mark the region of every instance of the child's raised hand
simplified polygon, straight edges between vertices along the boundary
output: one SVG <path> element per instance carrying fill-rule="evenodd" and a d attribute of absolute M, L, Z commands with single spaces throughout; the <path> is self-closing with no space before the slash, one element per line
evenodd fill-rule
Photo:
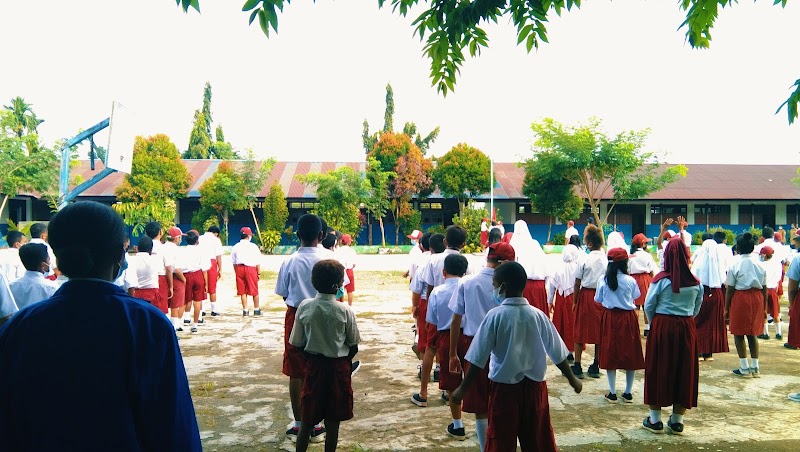
<path fill-rule="evenodd" d="M 662 227 L 662 229 L 666 230 L 674 221 L 672 218 L 667 218 L 663 224 Z"/>
<path fill-rule="evenodd" d="M 461 364 L 459 358 L 456 356 L 451 356 L 449 359 L 449 372 L 452 374 L 460 374 L 463 372 Z"/>

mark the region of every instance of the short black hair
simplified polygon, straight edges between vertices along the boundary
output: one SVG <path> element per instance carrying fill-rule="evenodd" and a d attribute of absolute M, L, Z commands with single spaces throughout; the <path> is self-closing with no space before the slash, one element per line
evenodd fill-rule
<path fill-rule="evenodd" d="M 339 262 L 332 259 L 318 261 L 312 269 L 312 273 L 311 277 L 313 286 L 319 293 L 330 294 L 334 294 L 338 291 L 338 287 L 344 282 L 344 266 Z"/>
<path fill-rule="evenodd" d="M 770 227 L 766 226 L 762 228 L 762 237 L 765 239 L 773 238 L 774 234 L 774 229 Z"/>
<path fill-rule="evenodd" d="M 713 235 L 709 233 L 703 233 L 702 236 L 702 241 L 710 240 L 713 239 Z"/>
<path fill-rule="evenodd" d="M 13 231 L 9 231 L 7 234 L 6 239 L 7 242 L 9 247 L 13 247 L 16 243 L 22 242 L 21 241 L 24 236 L 22 232 L 17 230 Z"/>
<path fill-rule="evenodd" d="M 47 231 L 48 228 L 46 224 L 38 222 L 33 224 L 30 227 L 30 233 L 32 238 L 40 238 L 43 233 Z"/>
<path fill-rule="evenodd" d="M 727 239 L 725 232 L 721 231 L 716 231 L 713 235 L 714 240 L 719 244 L 721 244 L 726 243 L 726 239 Z"/>
<path fill-rule="evenodd" d="M 153 239 L 146 235 L 140 238 L 136 249 L 140 252 L 144 252 L 149 253 L 153 250 Z"/>
<path fill-rule="evenodd" d="M 303 243 L 308 243 L 312 242 L 318 238 L 322 229 L 322 221 L 318 216 L 311 214 L 304 214 L 298 219 L 297 226 L 297 235 Z"/>
<path fill-rule="evenodd" d="M 490 245 L 501 241 L 502 239 L 502 233 L 500 229 L 498 228 L 493 228 L 489 231 L 488 236 L 488 244 Z"/>
<path fill-rule="evenodd" d="M 420 243 L 422 247 L 426 252 L 430 249 L 430 239 L 433 234 L 429 232 L 423 234 L 420 239 Z"/>
<path fill-rule="evenodd" d="M 446 248 L 444 242 L 445 238 L 444 234 L 438 233 L 430 236 L 430 248 L 434 254 L 442 253 Z"/>
<path fill-rule="evenodd" d="M 323 247 L 327 249 L 332 250 L 335 245 L 336 245 L 337 241 L 336 235 L 331 233 L 326 236 L 321 243 L 322 243 Z"/>
<path fill-rule="evenodd" d="M 508 261 L 499 265 L 495 270 L 493 278 L 500 284 L 506 283 L 506 292 L 518 293 L 522 293 L 527 283 L 527 273 L 522 265 L 513 261 Z"/>
<path fill-rule="evenodd" d="M 569 240 L 569 244 L 573 245 L 580 249 L 582 246 L 580 238 L 578 235 L 572 235 Z"/>
<path fill-rule="evenodd" d="M 40 271 L 40 264 L 49 260 L 48 250 L 46 245 L 39 243 L 29 243 L 19 248 L 19 257 L 27 271 Z"/>
<path fill-rule="evenodd" d="M 190 230 L 186 235 L 185 239 L 188 245 L 192 246 L 197 244 L 199 240 L 199 234 L 194 230 Z"/>
<path fill-rule="evenodd" d="M 445 272 L 449 275 L 462 277 L 466 273 L 468 265 L 468 261 L 463 255 L 459 254 L 449 254 L 444 260 L 444 268 Z"/>
<path fill-rule="evenodd" d="M 219 234 L 220 232 L 219 226 L 213 225 L 209 227 L 208 227 L 206 231 L 209 232 L 216 234 Z"/>
<path fill-rule="evenodd" d="M 467 234 L 466 230 L 462 227 L 457 225 L 450 225 L 446 230 L 446 238 L 447 246 L 451 248 L 461 248 L 465 243 L 467 238 Z"/>
<path fill-rule="evenodd" d="M 152 239 L 155 239 L 162 230 L 162 227 L 160 223 L 156 221 L 151 221 L 145 224 L 145 234 Z"/>
<path fill-rule="evenodd" d="M 736 245 L 736 249 L 738 254 L 747 254 L 753 252 L 755 245 L 755 241 L 751 233 L 747 232 L 737 239 Z"/>

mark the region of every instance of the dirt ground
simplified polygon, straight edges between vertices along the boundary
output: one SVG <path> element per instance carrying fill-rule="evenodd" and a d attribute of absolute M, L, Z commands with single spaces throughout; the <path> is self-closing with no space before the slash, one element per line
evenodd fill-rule
<path fill-rule="evenodd" d="M 800 391 L 800 351 L 785 350 L 782 340 L 761 341 L 761 379 L 734 377 L 730 370 L 738 366 L 735 352 L 715 355 L 715 361 L 701 363 L 699 407 L 687 412 L 684 436 L 654 435 L 639 427 L 648 410 L 642 403 L 642 375 L 638 373 L 633 393 L 635 404 L 609 405 L 602 396 L 608 391 L 605 374 L 599 379 L 585 379 L 583 393 L 575 394 L 552 364 L 547 371 L 552 419 L 559 449 L 569 451 L 707 450 L 711 451 L 794 450 L 800 437 L 796 424 L 800 416 L 800 404 L 787 400 L 787 393 Z M 219 286 L 222 317 L 206 317 L 208 323 L 195 334 L 184 332 L 179 335 L 205 451 L 273 451 L 294 450 L 294 446 L 283 434 L 291 418 L 288 393 L 288 378 L 281 374 L 285 304 L 273 293 L 275 274 L 269 271 L 261 283 L 263 317 L 242 317 L 229 270 Z M 477 450 L 472 414 L 463 416 L 469 439 L 461 442 L 450 439 L 444 431 L 449 421 L 449 409 L 438 400 L 420 409 L 408 400 L 419 388 L 416 359 L 411 350 L 413 337 L 407 286 L 399 271 L 356 271 L 357 290 L 354 308 L 363 340 L 358 357 L 364 367 L 354 378 L 355 418 L 342 424 L 339 451 L 410 451 Z M 431 400 L 435 400 L 437 385 L 430 386 Z M 321 445 L 312 445 L 312 450 L 323 450 Z M 787 310 L 785 297 L 783 301 L 784 318 Z"/>

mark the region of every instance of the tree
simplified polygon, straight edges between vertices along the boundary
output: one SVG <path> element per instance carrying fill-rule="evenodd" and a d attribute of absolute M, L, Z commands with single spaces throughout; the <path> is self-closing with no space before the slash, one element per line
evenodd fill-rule
<path fill-rule="evenodd" d="M 443 95 L 454 90 L 458 75 L 465 60 L 465 50 L 472 58 L 480 55 L 481 50 L 488 47 L 488 36 L 481 26 L 485 24 L 494 23 L 507 16 L 516 27 L 518 45 L 524 41 L 528 52 L 539 47 L 540 42 L 549 43 L 545 25 L 553 13 L 559 16 L 564 12 L 581 7 L 581 0 L 556 0 L 536 1 L 514 0 L 474 1 L 446 0 L 378 0 L 379 8 L 390 3 L 393 11 L 405 17 L 418 2 L 429 6 L 412 23 L 420 40 L 427 38 L 423 51 L 430 61 L 430 75 L 432 82 Z M 686 12 L 686 19 L 679 28 L 686 28 L 686 39 L 693 48 L 709 48 L 711 39 L 710 32 L 717 18 L 719 7 L 733 6 L 735 0 L 683 0 L 678 3 L 680 8 Z M 245 0 L 243 11 L 248 11 L 250 25 L 257 18 L 263 32 L 268 38 L 270 29 L 277 33 L 278 25 L 278 14 L 284 10 L 284 0 Z M 790 125 L 797 118 L 800 101 L 800 78 L 794 84 L 795 90 L 778 110 L 786 106 Z M 190 7 L 200 12 L 199 0 L 175 0 L 186 12 Z M 788 0 L 773 0 L 774 5 L 786 6 Z"/>
<path fill-rule="evenodd" d="M 237 173 L 240 178 L 245 199 L 245 204 L 252 216 L 257 232 L 259 239 L 261 235 L 259 223 L 255 213 L 255 205 L 257 201 L 257 197 L 275 165 L 276 161 L 273 157 L 258 163 L 254 158 L 253 150 L 248 150 L 247 157 Z"/>
<path fill-rule="evenodd" d="M 369 158 L 367 165 L 366 176 L 367 187 L 364 203 L 369 213 L 378 219 L 381 232 L 381 243 L 384 248 L 386 247 L 385 234 L 385 230 L 383 219 L 391 207 L 391 200 L 387 195 L 389 191 L 390 181 L 396 174 L 392 171 L 383 171 L 380 163 L 375 158 Z M 370 222 L 368 235 L 369 245 L 373 245 L 372 236 L 372 228 Z"/>
<path fill-rule="evenodd" d="M 432 190 L 433 185 L 432 180 L 433 164 L 431 160 L 424 157 L 416 145 L 412 145 L 406 154 L 398 158 L 395 170 L 396 175 L 392 182 L 393 204 L 394 216 L 397 224 L 396 231 L 395 244 L 399 244 L 399 238 L 400 222 L 414 214 L 414 210 L 409 203 L 414 196 L 425 198 Z"/>
<path fill-rule="evenodd" d="M 439 188 L 444 197 L 458 198 L 459 202 L 459 212 L 462 212 L 467 200 L 490 191 L 490 177 L 491 163 L 489 158 L 479 150 L 464 143 L 455 146 L 443 156 L 436 159 L 436 168 L 433 173 L 433 181 Z"/>
<path fill-rule="evenodd" d="M 211 110 L 211 106 L 212 92 L 210 83 L 206 82 L 204 86 L 203 95 L 203 101 L 202 112 L 205 122 L 206 132 L 210 139 L 211 133 L 212 115 Z"/>
<path fill-rule="evenodd" d="M 239 159 L 240 157 L 237 152 L 234 151 L 231 144 L 225 141 L 223 129 L 221 124 L 218 124 L 215 133 L 216 137 L 215 141 L 210 145 L 209 153 L 212 158 L 223 160 L 230 160 Z"/>
<path fill-rule="evenodd" d="M 386 133 L 394 133 L 393 127 L 394 123 L 394 109 L 393 90 L 390 84 L 386 85 L 386 104 L 384 118 L 384 125 L 382 130 L 370 135 L 368 120 L 365 119 L 363 123 L 362 141 L 366 154 L 370 154 L 382 135 Z M 403 133 L 413 140 L 420 149 L 424 155 L 431 144 L 435 141 L 438 136 L 440 130 L 438 126 L 426 136 L 424 138 L 418 133 L 416 124 L 412 122 L 407 122 L 404 126 Z"/>
<path fill-rule="evenodd" d="M 364 175 L 347 165 L 326 173 L 311 173 L 296 176 L 298 180 L 306 185 L 316 187 L 316 193 L 319 204 L 314 213 L 324 218 L 328 225 L 336 230 L 355 236 L 362 228 L 359 205 L 367 196 L 367 185 Z"/>
<path fill-rule="evenodd" d="M 534 160 L 530 160 L 524 163 L 525 175 L 522 193 L 531 200 L 532 207 L 538 212 L 549 217 L 549 224 L 547 240 L 549 242 L 551 237 L 553 218 L 557 218 L 563 223 L 578 217 L 583 209 L 584 204 L 582 199 L 575 195 L 574 184 L 563 176 L 566 169 L 560 166 L 562 159 L 550 158 L 546 155 L 541 154 Z"/>
<path fill-rule="evenodd" d="M 36 134 L 38 126 L 45 121 L 38 118 L 32 109 L 32 104 L 28 104 L 23 98 L 18 96 L 12 99 L 10 104 L 3 107 L 9 114 L 2 117 L 3 122 L 2 124 L 4 128 L 10 128 L 18 138 L 22 138 L 23 136 Z"/>
<path fill-rule="evenodd" d="M 247 206 L 246 196 L 244 190 L 243 181 L 234 169 L 233 165 L 229 162 L 223 161 L 219 165 L 213 175 L 206 180 L 199 189 L 201 197 L 200 196 L 201 207 L 209 209 L 217 214 L 222 221 L 224 231 L 227 235 L 230 212 L 234 210 L 244 210 Z"/>
<path fill-rule="evenodd" d="M 199 110 L 195 110 L 193 127 L 190 136 L 188 150 L 183 154 L 183 158 L 188 159 L 207 159 L 211 157 L 211 138 L 206 129 L 206 119 L 204 114 Z"/>
<path fill-rule="evenodd" d="M 650 130 L 622 132 L 610 138 L 601 129 L 601 122 L 593 117 L 588 123 L 575 126 L 565 126 L 549 117 L 540 122 L 530 125 L 536 136 L 533 158 L 527 160 L 524 165 L 537 165 L 538 160 L 541 168 L 553 168 L 553 177 L 558 174 L 570 182 L 580 196 L 591 208 L 598 226 L 604 224 L 613 208 L 620 201 L 639 199 L 686 175 L 687 169 L 683 164 L 665 168 L 661 167 L 655 153 L 642 150 Z M 599 206 L 602 198 L 609 190 L 613 190 L 613 204 L 602 219 L 599 215 Z"/>
<path fill-rule="evenodd" d="M 263 225 L 265 230 L 269 230 L 281 232 L 285 230 L 287 221 L 289 217 L 289 213 L 284 193 L 280 184 L 274 183 L 271 187 L 263 202 L 263 206 L 264 220 Z"/>

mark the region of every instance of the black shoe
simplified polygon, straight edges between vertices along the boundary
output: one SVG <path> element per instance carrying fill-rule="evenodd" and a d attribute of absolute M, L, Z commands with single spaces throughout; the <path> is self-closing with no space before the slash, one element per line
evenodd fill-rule
<path fill-rule="evenodd" d="M 633 403 L 633 401 L 632 394 L 628 393 L 623 393 L 622 396 L 623 402 L 626 403 Z"/>
<path fill-rule="evenodd" d="M 441 399 L 445 404 L 449 406 L 449 397 L 447 393 L 448 392 L 443 391 L 441 395 Z"/>
<path fill-rule="evenodd" d="M 420 407 L 427 407 L 427 398 L 423 397 L 418 393 L 416 393 L 412 395 L 411 400 L 414 404 Z"/>
<path fill-rule="evenodd" d="M 190 324 L 191 322 L 192 321 L 188 319 L 184 319 L 183 322 L 185 324 Z"/>
<path fill-rule="evenodd" d="M 203 321 L 205 320 L 201 318 L 197 323 L 198 325 L 202 325 L 206 322 Z"/>
<path fill-rule="evenodd" d="M 678 435 L 682 435 L 684 428 L 684 424 L 680 423 L 672 423 L 671 420 L 671 415 L 667 422 L 667 425 L 671 433 L 674 434 Z"/>
<path fill-rule="evenodd" d="M 355 375 L 360 369 L 361 367 L 361 362 L 359 361 L 355 361 L 351 362 L 351 377 Z"/>
<path fill-rule="evenodd" d="M 447 431 L 446 431 L 448 435 L 460 441 L 466 440 L 465 428 L 455 428 L 453 423 L 448 425 Z"/>
<path fill-rule="evenodd" d="M 204 316 L 202 317 L 206 316 L 206 312 L 204 311 L 202 311 L 201 314 L 201 316 Z"/>
<path fill-rule="evenodd" d="M 782 334 L 779 333 L 775 335 L 775 339 L 778 340 L 782 340 L 783 338 Z"/>
<path fill-rule="evenodd" d="M 256 309 L 253 311 L 253 315 L 256 316 L 262 316 L 262 311 L 260 309 Z"/>
<path fill-rule="evenodd" d="M 211 315 L 213 317 L 222 315 L 220 313 L 213 311 L 212 310 Z"/>
<path fill-rule="evenodd" d="M 176 332 L 180 332 L 184 331 L 182 327 L 177 327 L 179 328 L 175 329 Z"/>
<path fill-rule="evenodd" d="M 788 343 L 786 343 L 785 342 L 784 347 L 791 350 L 798 350 L 798 347 L 793 346 Z"/>
<path fill-rule="evenodd" d="M 440 375 L 440 371 L 437 367 L 437 369 L 434 369 L 433 374 L 432 382 L 438 382 L 439 380 Z"/>
<path fill-rule="evenodd" d="M 757 336 L 758 339 L 769 340 L 770 338 L 770 336 L 766 334 L 762 334 Z"/>
<path fill-rule="evenodd" d="M 587 375 L 592 378 L 600 378 L 600 372 L 599 367 L 597 363 L 594 363 L 588 367 L 587 371 Z"/>
<path fill-rule="evenodd" d="M 609 403 L 617 403 L 618 399 L 616 394 L 613 394 L 609 392 L 604 396 L 605 400 Z"/>
<path fill-rule="evenodd" d="M 571 366 L 571 369 L 574 375 L 579 379 L 583 379 L 584 377 L 584 373 L 583 373 L 581 365 L 577 363 L 576 363 Z"/>
<path fill-rule="evenodd" d="M 660 421 L 654 424 L 650 420 L 649 416 L 644 419 L 642 426 L 643 428 L 653 433 L 658 434 L 663 433 L 664 427 L 662 422 Z"/>
<path fill-rule="evenodd" d="M 325 440 L 325 436 L 326 430 L 324 426 L 319 426 L 321 427 L 314 427 L 310 437 L 310 442 L 317 443 L 322 442 Z"/>
<path fill-rule="evenodd" d="M 245 310 L 244 309 L 242 315 L 245 316 L 249 316 L 249 311 Z"/>
<path fill-rule="evenodd" d="M 296 442 L 299 431 L 299 428 L 294 426 L 289 428 L 286 432 L 286 437 L 292 441 L 292 442 Z"/>
<path fill-rule="evenodd" d="M 569 353 L 567 357 L 567 361 L 569 365 L 573 365 L 575 361 L 574 359 L 574 355 L 571 353 Z"/>

